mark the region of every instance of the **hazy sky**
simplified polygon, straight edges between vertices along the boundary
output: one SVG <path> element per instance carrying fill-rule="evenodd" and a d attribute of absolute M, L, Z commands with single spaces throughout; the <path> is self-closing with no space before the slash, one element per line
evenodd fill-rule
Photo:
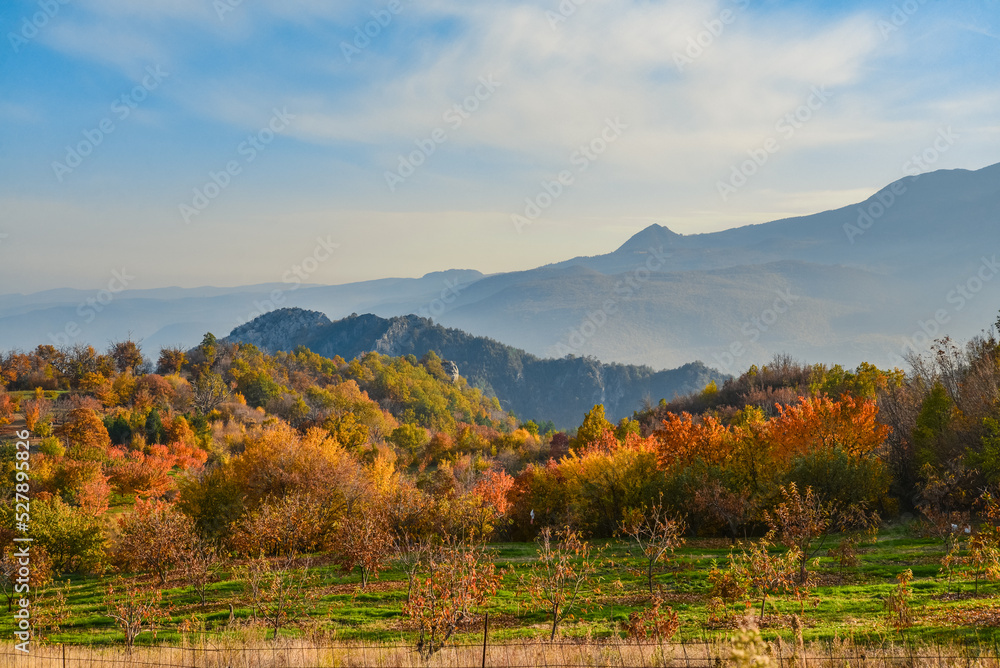
<path fill-rule="evenodd" d="M 653 221 L 688 235 L 841 206 L 863 199 L 908 172 L 942 168 L 978 168 L 1000 161 L 1000 1 L 889 0 L 876 2 L 763 1 L 491 0 L 43 0 L 5 1 L 0 11 L 0 294 L 58 287 L 100 288 L 124 269 L 131 288 L 275 282 L 324 244 L 309 282 L 334 283 L 455 268 L 507 271 L 610 250 Z"/>

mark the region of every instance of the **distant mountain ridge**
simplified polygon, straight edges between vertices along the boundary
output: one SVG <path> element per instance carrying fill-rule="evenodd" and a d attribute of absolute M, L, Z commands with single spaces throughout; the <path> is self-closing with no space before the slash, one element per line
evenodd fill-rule
<path fill-rule="evenodd" d="M 206 331 L 222 334 L 268 311 L 289 306 L 322 312 L 335 319 L 366 312 L 385 318 L 411 314 L 432 318 L 436 323 L 503 342 L 539 357 L 593 356 L 603 361 L 673 368 L 697 359 L 732 375 L 783 352 L 803 361 L 854 366 L 865 360 L 884 367 L 903 364 L 901 354 L 925 348 L 930 336 L 948 335 L 957 340 L 969 339 L 994 320 L 1000 297 L 996 250 L 1000 248 L 1000 168 L 999 164 L 976 170 L 941 170 L 898 180 L 859 203 L 829 211 L 704 234 L 681 235 L 655 223 L 637 232 L 609 253 L 569 259 L 528 270 L 487 275 L 469 269 L 434 272 L 419 278 L 391 278 L 334 286 L 283 284 L 220 288 L 140 290 L 122 291 L 92 319 L 86 319 L 88 291 L 60 290 L 28 295 L 0 295 L 0 349 L 86 342 L 102 347 L 131 333 L 151 355 L 162 345 L 194 346 Z"/>
<path fill-rule="evenodd" d="M 476 337 L 455 329 L 448 329 L 415 315 L 401 316 L 386 319 L 370 314 L 352 316 L 333 322 L 322 313 L 294 308 L 286 308 L 271 312 L 234 329 L 225 340 L 252 344 L 267 352 L 290 351 L 303 346 L 322 356 L 352 359 L 372 351 L 391 356 L 414 355 L 420 357 L 433 350 L 443 358 L 456 364 L 460 373 L 470 384 L 499 399 L 502 406 L 522 419 L 551 420 L 561 428 L 575 428 L 594 404 L 604 404 L 608 416 L 616 420 L 631 415 L 647 403 L 702 390 L 710 381 L 721 383 L 725 377 L 699 362 L 668 371 L 656 371 L 644 366 L 604 364 L 592 358 L 543 359 L 484 337 Z"/>

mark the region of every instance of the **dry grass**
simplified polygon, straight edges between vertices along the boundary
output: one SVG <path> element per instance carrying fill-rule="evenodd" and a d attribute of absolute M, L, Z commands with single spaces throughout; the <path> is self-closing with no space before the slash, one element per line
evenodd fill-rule
<path fill-rule="evenodd" d="M 180 646 L 137 647 L 131 655 L 119 647 L 32 645 L 30 656 L 16 652 L 11 644 L 0 645 L 0 668 L 87 668 L 349 668 L 471 668 L 483 665 L 482 645 L 451 646 L 426 661 L 410 646 L 350 643 L 318 643 L 302 639 L 284 639 L 276 643 L 250 639 L 231 638 L 191 643 Z M 486 666 L 533 668 L 537 666 L 552 668 L 575 666 L 592 668 L 667 667 L 705 668 L 730 665 L 730 647 L 719 643 L 637 643 L 618 639 L 605 642 L 551 643 L 538 641 L 492 645 L 487 647 Z M 941 645 L 914 649 L 897 646 L 865 647 L 846 642 L 800 647 L 781 641 L 768 645 L 768 658 L 773 666 L 828 668 L 885 668 L 892 666 L 912 668 L 939 668 L 955 666 L 1000 668 L 992 647 Z"/>

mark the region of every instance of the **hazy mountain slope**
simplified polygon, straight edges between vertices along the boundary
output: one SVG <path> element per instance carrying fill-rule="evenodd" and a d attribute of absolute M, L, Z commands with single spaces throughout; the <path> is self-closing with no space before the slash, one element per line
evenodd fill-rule
<path fill-rule="evenodd" d="M 419 279 L 386 279 L 336 286 L 317 286 L 282 283 L 226 288 L 171 288 L 121 291 L 105 304 L 88 304 L 86 300 L 107 299 L 96 291 L 67 289 L 47 291 L 30 295 L 0 295 L 0 349 L 31 348 L 41 343 L 68 344 L 84 342 L 103 347 L 110 341 L 119 340 L 129 335 L 142 340 L 145 350 L 155 352 L 161 346 L 191 346 L 200 341 L 205 332 L 212 331 L 220 335 L 264 312 L 287 306 L 320 308 L 339 317 L 354 312 L 370 312 L 392 315 L 428 308 L 450 286 L 477 280 L 483 275 L 470 269 L 431 273 Z"/>
<path fill-rule="evenodd" d="M 435 325 L 428 320 L 411 315 L 386 319 L 371 314 L 352 316 L 331 323 L 322 313 L 293 309 L 284 309 L 266 315 L 233 330 L 227 340 L 251 343 L 267 351 L 292 350 L 301 345 L 325 356 L 350 359 L 371 351 L 394 356 L 413 354 L 419 357 L 432 350 L 458 366 L 460 374 L 473 385 L 500 399 L 502 405 L 522 419 L 552 420 L 559 426 L 569 428 L 579 424 L 585 412 L 598 403 L 604 404 L 608 415 L 616 419 L 630 415 L 645 403 L 700 390 L 711 380 L 722 381 L 722 376 L 700 364 L 690 364 L 675 370 L 654 372 L 650 367 L 601 363 L 591 358 L 542 359 L 485 337 L 474 337 L 464 332 Z"/>
<path fill-rule="evenodd" d="M 132 333 L 154 352 L 161 345 L 194 345 L 205 331 L 222 333 L 266 310 L 292 306 L 321 311 L 336 319 L 355 312 L 387 317 L 412 313 L 433 317 L 436 322 L 515 345 L 537 356 L 592 355 L 602 360 L 670 367 L 699 359 L 734 372 L 784 351 L 811 361 L 854 365 L 866 359 L 882 365 L 896 363 L 908 340 L 925 339 L 924 329 L 966 340 L 994 319 L 1000 300 L 1000 269 L 992 262 L 1000 243 L 1000 164 L 975 171 L 944 170 L 902 179 L 860 203 L 831 211 L 706 234 L 681 236 L 657 224 L 642 230 L 605 255 L 575 258 L 531 270 L 486 276 L 473 271 L 438 272 L 419 279 L 388 279 L 336 286 L 250 286 L 228 289 L 125 291 L 88 323 L 80 321 L 83 301 L 95 293 L 67 290 L 0 297 L 0 348 L 27 347 L 59 339 L 68 322 L 77 322 L 83 331 L 68 342 L 87 341 L 101 346 Z M 796 296 L 793 306 L 762 329 L 752 319 L 768 316 L 777 293 L 784 291 Z M 963 285 L 975 288 L 971 295 L 956 297 Z"/>
<path fill-rule="evenodd" d="M 538 354 L 552 354 L 569 347 L 578 354 L 595 354 L 599 359 L 668 366 L 699 358 L 718 367 L 734 344 L 743 348 L 734 371 L 783 351 L 808 360 L 853 365 L 867 359 L 882 365 L 896 363 L 906 341 L 922 335 L 922 325 L 943 314 L 937 330 L 960 339 L 973 335 L 993 320 L 1000 298 L 1000 279 L 986 282 L 971 299 L 957 299 L 953 291 L 976 277 L 986 263 L 986 276 L 996 273 L 989 264 L 1000 245 L 1000 164 L 976 171 L 951 170 L 904 178 L 861 203 L 833 211 L 709 234 L 682 236 L 658 225 L 649 226 L 608 255 L 578 258 L 528 271 L 489 277 L 474 284 L 438 320 L 444 324 L 491 336 Z M 764 332 L 751 319 L 765 315 L 776 290 L 789 290 L 800 299 Z M 569 340 L 610 298 L 617 312 L 589 337 L 575 337 L 580 345 L 569 345 Z M 664 266 L 626 297 L 621 294 L 623 282 L 644 277 L 644 267 Z"/>
<path fill-rule="evenodd" d="M 780 260 L 859 266 L 880 271 L 910 270 L 930 259 L 937 263 L 945 256 L 975 254 L 978 239 L 1000 240 L 1000 226 L 995 225 L 1000 208 L 1000 164 L 977 170 L 942 170 L 900 180 L 882 189 L 864 202 L 829 211 L 704 234 L 682 236 L 656 224 L 636 234 L 612 253 L 593 257 L 580 257 L 550 265 L 546 269 L 578 265 L 612 275 L 633 270 L 645 261 L 643 254 L 652 248 L 662 248 L 670 255 L 666 271 L 706 270 L 731 266 L 763 264 Z"/>
<path fill-rule="evenodd" d="M 810 360 L 840 354 L 878 353 L 878 344 L 859 351 L 856 335 L 847 346 L 838 339 L 843 332 L 888 331 L 894 324 L 891 306 L 899 302 L 907 287 L 895 280 L 858 269 L 780 261 L 766 265 L 691 272 L 654 274 L 629 292 L 628 275 L 608 276 L 580 268 L 567 269 L 563 275 L 529 280 L 455 307 L 441 318 L 442 323 L 481 335 L 489 334 L 508 343 L 551 356 L 561 356 L 569 352 L 624 362 L 667 366 L 695 358 L 715 366 L 735 342 L 745 347 L 739 365 L 726 370 L 733 373 L 753 361 L 769 358 L 774 350 L 783 350 Z M 471 288 L 470 292 L 492 279 L 487 278 Z M 766 319 L 758 326 L 754 318 Z"/>

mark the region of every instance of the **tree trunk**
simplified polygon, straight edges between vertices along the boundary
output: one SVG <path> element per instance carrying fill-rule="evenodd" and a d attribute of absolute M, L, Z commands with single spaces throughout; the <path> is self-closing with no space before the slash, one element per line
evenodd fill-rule
<path fill-rule="evenodd" d="M 760 623 L 763 623 L 765 606 L 767 596 L 765 593 L 762 599 L 762 603 L 760 617 Z"/>
<path fill-rule="evenodd" d="M 551 633 L 550 638 L 550 642 L 554 641 L 556 634 L 558 625 L 559 617 L 559 608 L 557 604 L 553 608 L 553 621 Z"/>

